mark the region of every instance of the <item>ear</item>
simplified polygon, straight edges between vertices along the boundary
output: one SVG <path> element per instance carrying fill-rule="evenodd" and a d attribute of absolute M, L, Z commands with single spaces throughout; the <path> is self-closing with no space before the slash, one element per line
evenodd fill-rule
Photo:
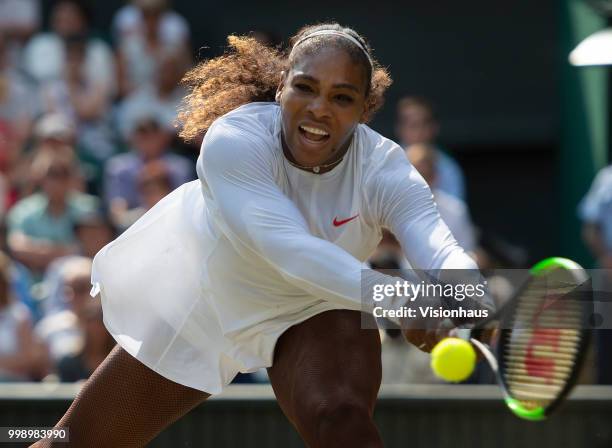
<path fill-rule="evenodd" d="M 359 120 L 360 123 L 365 123 L 367 120 L 369 116 L 370 108 L 370 103 L 367 99 L 364 104 L 364 108 Z"/>
<path fill-rule="evenodd" d="M 282 71 L 281 74 L 281 78 L 276 92 L 275 99 L 276 102 L 280 102 L 282 91 L 285 85 L 287 74 L 286 76 L 287 71 Z"/>

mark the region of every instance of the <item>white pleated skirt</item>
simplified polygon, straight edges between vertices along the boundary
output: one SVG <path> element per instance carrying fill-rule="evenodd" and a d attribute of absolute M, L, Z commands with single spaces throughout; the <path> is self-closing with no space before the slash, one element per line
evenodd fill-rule
<path fill-rule="evenodd" d="M 218 299 L 209 293 L 207 267 L 208 259 L 218 241 L 207 220 L 207 212 L 199 181 L 193 181 L 178 188 L 162 200 L 119 237 L 101 250 L 94 259 L 92 275 L 92 295 L 101 297 L 105 326 L 118 343 L 130 354 L 157 373 L 177 383 L 213 394 L 219 393 L 240 372 L 250 372 L 272 365 L 275 342 L 286 329 L 317 314 L 337 307 L 322 301 L 310 304 L 296 313 L 285 314 L 258 324 L 239 334 L 224 332 L 213 301 Z"/>

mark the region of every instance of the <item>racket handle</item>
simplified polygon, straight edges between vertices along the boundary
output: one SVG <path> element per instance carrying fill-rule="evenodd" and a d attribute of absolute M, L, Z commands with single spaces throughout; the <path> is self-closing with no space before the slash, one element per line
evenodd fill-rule
<path fill-rule="evenodd" d="M 480 352 L 487 361 L 495 374 L 498 374 L 499 366 L 494 354 L 490 350 L 488 346 L 475 338 L 471 338 L 470 341 Z"/>
<path fill-rule="evenodd" d="M 458 328 L 452 331 L 453 335 L 453 336 L 468 341 L 473 337 L 473 332 L 474 330 L 463 328 Z"/>

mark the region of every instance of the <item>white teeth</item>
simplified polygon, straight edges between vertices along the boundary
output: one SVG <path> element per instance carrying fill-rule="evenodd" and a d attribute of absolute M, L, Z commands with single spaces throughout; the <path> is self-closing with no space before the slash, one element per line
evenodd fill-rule
<path fill-rule="evenodd" d="M 326 136 L 329 135 L 328 133 L 320 129 L 302 125 L 300 127 L 304 130 L 308 132 L 313 134 Z"/>

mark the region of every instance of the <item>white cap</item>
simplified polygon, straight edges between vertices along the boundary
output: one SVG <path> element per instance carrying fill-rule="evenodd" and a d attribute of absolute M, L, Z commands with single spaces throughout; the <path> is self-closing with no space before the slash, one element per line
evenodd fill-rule
<path fill-rule="evenodd" d="M 74 123 L 67 117 L 58 113 L 49 113 L 39 119 L 35 126 L 34 133 L 37 139 L 56 138 L 64 140 L 71 140 L 75 138 L 76 131 Z"/>

